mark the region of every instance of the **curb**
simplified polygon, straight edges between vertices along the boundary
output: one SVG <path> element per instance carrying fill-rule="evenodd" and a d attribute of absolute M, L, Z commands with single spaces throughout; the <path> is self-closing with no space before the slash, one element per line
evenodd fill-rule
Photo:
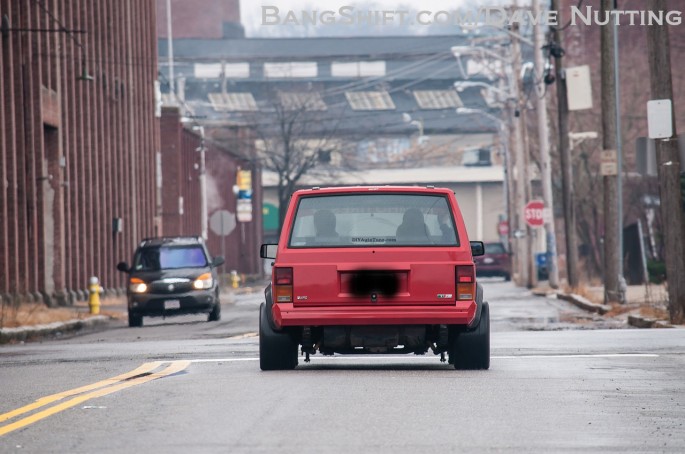
<path fill-rule="evenodd" d="M 107 316 L 99 315 L 80 320 L 76 319 L 63 322 L 57 322 L 46 324 L 32 326 L 0 329 L 0 344 L 19 341 L 19 342 L 37 338 L 74 332 L 92 328 L 106 324 L 111 319 Z"/>
<path fill-rule="evenodd" d="M 567 301 L 571 303 L 584 310 L 602 315 L 610 311 L 611 307 L 607 305 L 593 303 L 588 299 L 576 294 L 557 293 L 557 298 Z"/>
<path fill-rule="evenodd" d="M 543 297 L 557 297 L 558 293 L 556 290 L 551 289 L 549 290 L 531 290 L 531 293 L 536 296 Z"/>
<path fill-rule="evenodd" d="M 667 322 L 662 320 L 647 318 L 635 315 L 628 315 L 628 325 L 638 328 L 672 328 L 674 327 Z"/>

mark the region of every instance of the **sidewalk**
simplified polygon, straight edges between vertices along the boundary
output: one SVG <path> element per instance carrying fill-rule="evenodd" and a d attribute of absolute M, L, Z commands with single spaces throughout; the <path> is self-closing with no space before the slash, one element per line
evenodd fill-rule
<path fill-rule="evenodd" d="M 554 294 L 557 298 L 565 300 L 585 310 L 603 315 L 604 317 L 622 320 L 629 326 L 641 328 L 658 328 L 673 327 L 669 322 L 667 289 L 664 285 L 651 284 L 643 285 L 628 286 L 626 293 L 626 304 L 604 305 L 604 286 L 583 287 L 570 291 L 554 290 L 547 286 L 541 286 L 533 290 L 536 295 L 543 296 Z"/>

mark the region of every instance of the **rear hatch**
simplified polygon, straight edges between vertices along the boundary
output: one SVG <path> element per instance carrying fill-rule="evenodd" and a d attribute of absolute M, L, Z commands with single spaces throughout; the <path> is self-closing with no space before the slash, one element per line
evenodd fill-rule
<path fill-rule="evenodd" d="M 293 265 L 293 302 L 295 307 L 310 306 L 365 305 L 454 305 L 456 292 L 455 265 L 470 265 L 470 255 L 468 251 L 460 251 L 455 248 L 385 248 L 357 250 L 332 249 L 311 249 L 291 252 L 292 263 L 288 264 L 289 260 L 281 262 L 279 266 Z"/>

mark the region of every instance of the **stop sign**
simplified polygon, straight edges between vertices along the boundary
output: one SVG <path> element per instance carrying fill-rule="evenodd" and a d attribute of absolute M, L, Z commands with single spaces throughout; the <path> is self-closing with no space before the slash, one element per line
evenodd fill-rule
<path fill-rule="evenodd" d="M 529 202 L 525 207 L 524 212 L 524 217 L 527 224 L 531 227 L 542 227 L 544 224 L 544 208 L 545 210 L 544 202 L 540 200 L 534 200 Z"/>

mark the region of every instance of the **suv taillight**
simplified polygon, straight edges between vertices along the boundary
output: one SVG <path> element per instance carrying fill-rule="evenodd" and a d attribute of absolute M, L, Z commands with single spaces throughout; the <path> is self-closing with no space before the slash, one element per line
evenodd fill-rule
<path fill-rule="evenodd" d="M 273 294 L 275 297 L 275 302 L 292 302 L 293 298 L 293 268 L 289 267 L 285 268 L 276 267 L 274 270 L 274 285 Z"/>
<path fill-rule="evenodd" d="M 475 289 L 476 285 L 475 278 L 475 267 L 472 265 L 461 265 L 456 267 L 456 287 L 457 285 L 456 296 L 457 300 L 473 300 L 475 296 Z"/>

